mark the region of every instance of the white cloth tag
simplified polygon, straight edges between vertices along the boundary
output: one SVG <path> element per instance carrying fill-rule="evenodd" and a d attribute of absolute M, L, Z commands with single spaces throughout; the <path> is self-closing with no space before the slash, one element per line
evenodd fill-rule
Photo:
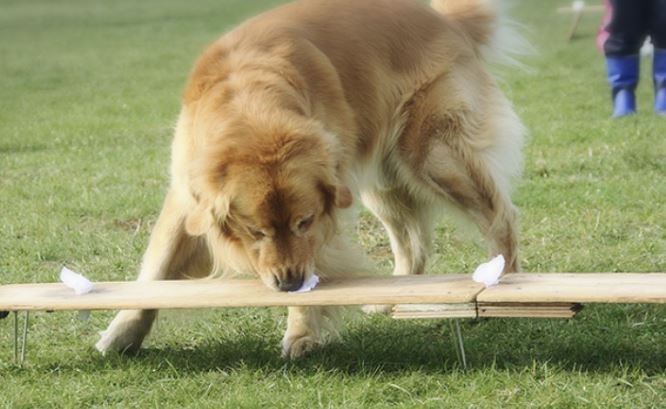
<path fill-rule="evenodd" d="M 308 292 L 315 288 L 317 284 L 318 284 L 320 279 L 319 278 L 314 272 L 308 279 L 304 281 L 300 289 L 293 291 L 288 292 L 291 293 L 299 293 Z"/>
<path fill-rule="evenodd" d="M 60 280 L 68 287 L 74 290 L 77 295 L 85 294 L 91 291 L 93 287 L 93 283 L 84 276 L 73 271 L 67 268 L 68 267 L 63 267 L 60 273 Z"/>
<path fill-rule="evenodd" d="M 504 269 L 505 263 L 505 258 L 501 254 L 487 262 L 479 265 L 474 272 L 472 277 L 475 282 L 482 283 L 487 287 L 497 285 Z"/>

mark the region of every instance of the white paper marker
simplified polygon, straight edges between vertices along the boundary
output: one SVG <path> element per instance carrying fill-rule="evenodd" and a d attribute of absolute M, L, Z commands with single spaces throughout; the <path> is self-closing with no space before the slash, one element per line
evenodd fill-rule
<path fill-rule="evenodd" d="M 316 286 L 319 282 L 319 277 L 315 274 L 313 273 L 308 279 L 304 281 L 300 289 L 294 291 L 290 291 L 290 293 L 299 293 L 308 292 L 315 288 Z"/>
<path fill-rule="evenodd" d="M 582 11 L 585 7 L 585 1 L 577 0 L 572 2 L 572 9 L 574 12 L 578 12 Z"/>
<path fill-rule="evenodd" d="M 487 287 L 497 285 L 504 269 L 505 263 L 505 258 L 501 254 L 487 262 L 479 265 L 474 272 L 472 277 L 475 282 L 483 283 Z"/>
<path fill-rule="evenodd" d="M 63 267 L 60 273 L 60 280 L 68 287 L 74 290 L 77 295 L 85 294 L 91 291 L 93 287 L 93 283 L 84 276 L 73 271 L 67 268 L 68 267 Z"/>

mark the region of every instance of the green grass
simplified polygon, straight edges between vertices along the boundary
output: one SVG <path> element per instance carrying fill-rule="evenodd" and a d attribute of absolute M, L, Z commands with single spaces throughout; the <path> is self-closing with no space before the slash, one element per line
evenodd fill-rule
<path fill-rule="evenodd" d="M 33 314 L 27 363 L 22 369 L 13 364 L 11 319 L 0 321 L 0 407 L 20 408 L 51 407 L 490 407 L 666 407 L 666 309 L 656 306 L 590 306 L 572 321 L 516 319 L 463 322 L 470 369 L 460 370 L 447 321 L 404 322 L 382 317 L 358 317 L 350 321 L 345 342 L 329 346 L 296 363 L 280 360 L 278 344 L 285 325 L 284 309 L 247 309 L 166 313 L 139 357 L 101 356 L 91 347 L 113 314 L 97 312 L 86 322 L 69 313 Z M 278 1 L 31 1 L 3 0 L 0 13 L 0 282 L 54 281 L 62 264 L 82 270 L 94 280 L 132 280 L 167 185 L 168 148 L 182 87 L 193 60 L 206 44 L 238 21 Z M 554 14 L 558 1 L 521 1 L 511 12 L 523 24 L 540 54 L 528 59 L 532 74 L 505 69 L 503 86 L 532 133 L 525 151 L 527 169 L 514 199 L 521 210 L 522 262 L 526 271 L 666 271 L 666 120 L 651 113 L 652 89 L 646 59 L 639 91 L 639 115 L 623 120 L 611 120 L 603 60 L 592 44 L 598 16 L 585 16 L 575 42 L 565 42 L 569 19 Z M 440 227 L 431 272 L 468 271 L 485 258 L 482 244 L 445 224 Z M 376 222 L 363 214 L 358 237 L 384 271 L 389 271 L 391 260 L 386 238 Z"/>

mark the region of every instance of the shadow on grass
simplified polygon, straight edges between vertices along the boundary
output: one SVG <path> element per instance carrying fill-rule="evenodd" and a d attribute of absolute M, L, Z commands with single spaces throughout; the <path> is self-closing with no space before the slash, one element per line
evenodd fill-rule
<path fill-rule="evenodd" d="M 445 321 L 392 321 L 386 317 L 360 319 L 352 324 L 343 341 L 329 345 L 299 361 L 285 362 L 279 356 L 279 349 L 274 335 L 248 334 L 235 338 L 217 340 L 187 348 L 177 347 L 146 348 L 134 357 L 116 355 L 99 359 L 101 365 L 122 368 L 132 361 L 152 367 L 162 367 L 166 363 L 181 372 L 201 372 L 232 369 L 240 367 L 271 371 L 285 370 L 307 373 L 324 370 L 353 374 L 389 373 L 415 370 L 432 373 L 442 373 L 459 369 L 449 323 Z M 589 315 L 572 320 L 507 319 L 495 320 L 462 320 L 469 370 L 490 368 L 512 370 L 534 367 L 535 363 L 552 365 L 568 370 L 600 372 L 616 370 L 627 367 L 639 368 L 647 374 L 662 373 L 666 365 L 666 345 L 662 342 L 666 327 L 663 308 L 654 312 L 662 317 L 647 323 L 633 320 L 645 313 L 644 309 L 628 310 L 612 306 L 610 310 L 592 310 Z"/>
<path fill-rule="evenodd" d="M 27 145 L 17 144 L 2 144 L 0 147 L 0 154 L 11 154 L 28 153 L 32 153 L 44 151 L 51 148 L 45 144 L 31 144 Z"/>

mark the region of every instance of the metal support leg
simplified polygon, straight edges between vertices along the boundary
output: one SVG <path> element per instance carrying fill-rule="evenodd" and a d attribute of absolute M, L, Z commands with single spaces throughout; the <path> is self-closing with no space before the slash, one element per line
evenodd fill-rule
<path fill-rule="evenodd" d="M 18 363 L 19 354 L 18 341 L 18 313 L 17 311 L 13 311 L 14 319 L 14 359 L 15 363 Z"/>
<path fill-rule="evenodd" d="M 464 345 L 459 320 L 450 320 L 450 325 L 452 336 L 455 332 L 454 339 L 454 344 L 458 360 L 464 369 L 467 369 L 466 357 Z M 451 321 L 455 321 L 455 329 L 454 327 L 454 323 Z"/>
<path fill-rule="evenodd" d="M 458 344 L 459 349 L 462 360 L 463 368 L 467 369 L 466 357 L 463 339 L 462 336 L 460 325 L 460 321 L 459 320 L 455 320 L 456 329 Z M 27 321 L 27 316 L 26 319 Z"/>
<path fill-rule="evenodd" d="M 581 9 L 580 11 L 576 11 L 574 12 L 574 16 L 570 30 L 568 36 L 568 41 L 571 41 L 574 37 L 575 35 L 581 19 L 583 12 Z"/>
<path fill-rule="evenodd" d="M 19 342 L 18 337 L 19 328 L 18 311 L 14 311 L 14 360 L 17 365 L 22 366 L 25 360 L 26 351 L 27 347 L 27 342 L 29 323 L 29 311 L 26 311 L 22 336 L 20 350 L 19 347 Z"/>
<path fill-rule="evenodd" d="M 29 321 L 29 311 L 26 311 L 23 331 L 23 335 L 21 351 L 20 362 L 19 361 L 20 366 L 22 366 L 25 360 L 28 333 Z"/>

